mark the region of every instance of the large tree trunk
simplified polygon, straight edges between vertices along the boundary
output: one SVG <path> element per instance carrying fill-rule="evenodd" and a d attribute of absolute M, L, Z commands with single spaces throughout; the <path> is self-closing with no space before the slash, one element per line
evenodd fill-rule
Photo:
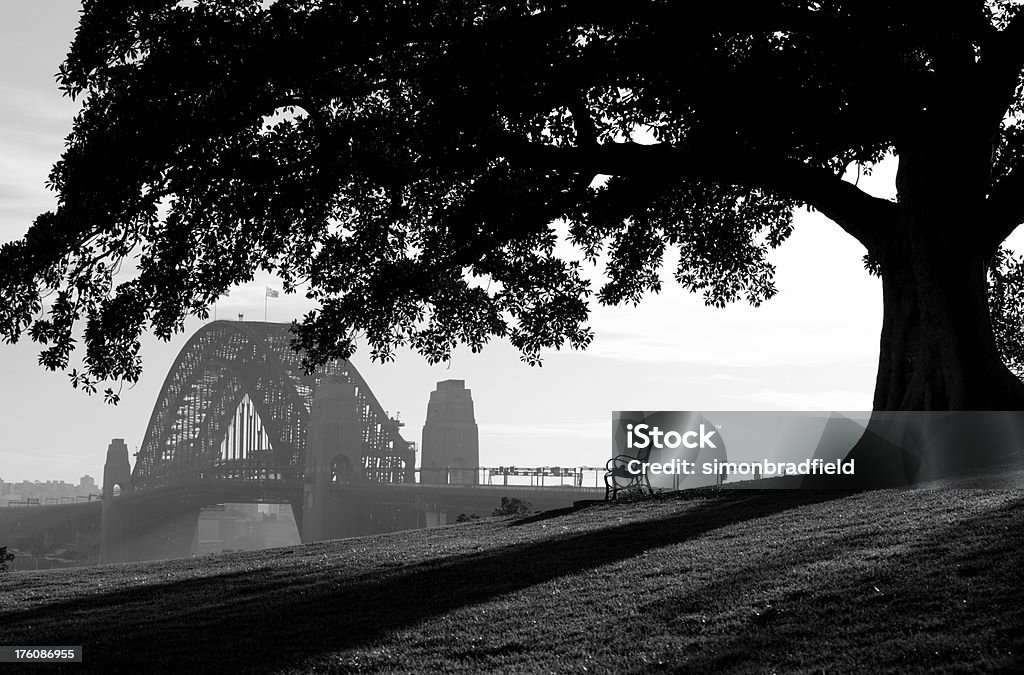
<path fill-rule="evenodd" d="M 987 302 L 987 258 L 965 246 L 919 242 L 907 258 L 883 265 L 883 321 L 880 343 L 880 354 L 873 409 L 880 411 L 913 410 L 1024 410 L 1024 386 L 1003 364 L 995 343 Z"/>
<path fill-rule="evenodd" d="M 901 156 L 897 182 L 901 213 L 899 226 L 887 234 L 878 251 L 883 283 L 883 325 L 873 410 L 1024 410 L 1024 386 L 1003 364 L 994 339 L 987 301 L 987 270 L 998 243 L 985 236 L 986 223 L 981 222 L 988 161 L 971 161 L 982 153 L 961 151 L 951 163 L 947 147 L 940 151 L 907 152 Z"/>
<path fill-rule="evenodd" d="M 873 250 L 882 274 L 884 315 L 872 419 L 865 434 L 847 457 L 857 459 L 857 487 L 909 484 L 933 478 L 960 476 L 1005 460 L 1024 439 L 1023 415 L 1001 415 L 984 412 L 943 415 L 938 411 L 1024 411 L 1024 385 L 1003 364 L 995 342 L 987 299 L 987 268 L 998 244 L 985 235 L 985 223 L 980 223 L 985 177 L 982 168 L 972 172 L 968 155 L 962 155 L 960 163 L 933 154 L 911 152 L 901 156 L 897 181 L 901 214 L 899 224 Z"/>

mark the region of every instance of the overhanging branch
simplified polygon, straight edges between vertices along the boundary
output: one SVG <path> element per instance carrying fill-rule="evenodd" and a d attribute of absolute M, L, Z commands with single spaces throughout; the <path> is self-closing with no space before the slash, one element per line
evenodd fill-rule
<path fill-rule="evenodd" d="M 834 221 L 870 250 L 883 232 L 899 218 L 896 203 L 873 197 L 826 169 L 815 167 L 796 160 L 763 157 L 755 153 L 729 153 L 720 148 L 710 149 L 679 148 L 665 144 L 647 145 L 628 142 L 571 148 L 518 143 L 507 147 L 499 152 L 517 165 L 548 169 L 561 169 L 593 174 L 688 178 L 706 180 L 763 189 L 812 206 Z"/>

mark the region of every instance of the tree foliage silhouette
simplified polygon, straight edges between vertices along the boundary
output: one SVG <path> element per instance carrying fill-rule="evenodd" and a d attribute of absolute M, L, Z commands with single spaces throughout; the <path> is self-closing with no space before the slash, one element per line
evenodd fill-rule
<path fill-rule="evenodd" d="M 82 369 L 70 371 L 74 385 L 94 389 L 103 380 L 135 381 L 140 374 L 139 337 L 147 327 L 165 339 L 258 269 L 273 271 L 320 304 L 295 328 L 309 365 L 352 354 L 360 332 L 376 358 L 388 359 L 397 345 L 408 345 L 432 361 L 443 360 L 458 342 L 478 349 L 495 336 L 507 337 L 532 364 L 544 348 L 588 346 L 587 301 L 634 302 L 660 286 L 658 271 L 669 249 L 678 252 L 677 281 L 717 307 L 740 299 L 758 305 L 776 293 L 767 252 L 790 234 L 793 208 L 804 204 L 825 214 L 866 247 L 866 266 L 883 277 L 884 315 L 875 409 L 1020 408 L 1024 388 L 1002 362 L 988 306 L 988 271 L 1012 277 L 998 246 L 1024 218 L 1021 109 L 1024 15 L 1012 2 L 962 2 L 938 12 L 927 2 L 773 0 L 712 5 L 653 0 L 621 3 L 569 0 L 471 1 L 241 0 L 85 0 L 79 31 L 58 77 L 61 88 L 84 103 L 49 182 L 60 198 L 56 211 L 40 215 L 24 238 L 0 249 L 0 331 L 8 341 L 27 333 L 43 346 L 42 365 L 69 370 L 78 320 L 84 319 Z M 898 157 L 897 201 L 878 200 L 841 178 L 852 165 L 867 169 L 890 153 Z M 607 282 L 592 290 L 579 263 L 555 255 L 556 222 L 562 220 L 586 260 L 606 260 Z M 991 297 L 1011 323 L 996 326 L 1006 347 L 1018 331 L 1016 293 L 997 291 Z"/>

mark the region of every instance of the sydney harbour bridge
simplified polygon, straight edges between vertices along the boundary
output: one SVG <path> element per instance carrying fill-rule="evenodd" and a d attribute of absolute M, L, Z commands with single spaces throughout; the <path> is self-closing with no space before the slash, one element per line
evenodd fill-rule
<path fill-rule="evenodd" d="M 199 329 L 184 346 L 167 375 L 132 467 L 124 439 L 114 439 L 107 450 L 101 503 L 4 511 L 61 511 L 64 522 L 101 517 L 100 562 L 182 557 L 192 553 L 200 510 L 217 504 L 265 502 L 291 504 L 303 543 L 449 523 L 458 513 L 490 513 L 503 496 L 521 497 L 540 509 L 566 506 L 602 490 L 584 487 L 581 470 L 555 469 L 556 485 L 530 488 L 485 483 L 479 479 L 489 471 L 480 467 L 477 429 L 469 390 L 458 380 L 439 382 L 429 401 L 419 468 L 415 444 L 403 438 L 399 421 L 391 418 L 351 362 L 333 362 L 308 375 L 301 367 L 301 356 L 290 347 L 289 324 L 216 320 Z M 561 478 L 574 472 L 578 478 L 567 486 Z"/>

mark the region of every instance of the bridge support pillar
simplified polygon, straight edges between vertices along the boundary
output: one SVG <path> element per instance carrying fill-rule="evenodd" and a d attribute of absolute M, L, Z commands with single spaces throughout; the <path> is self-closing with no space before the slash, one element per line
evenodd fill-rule
<path fill-rule="evenodd" d="M 132 490 L 131 475 L 127 445 L 123 439 L 114 438 L 108 446 L 104 470 L 102 488 L 102 506 L 100 552 L 100 563 L 126 561 L 126 536 L 129 529 L 126 505 L 120 500 L 115 500 L 115 496 Z"/>
<path fill-rule="evenodd" d="M 305 541 L 303 526 L 303 502 L 300 500 L 290 500 L 289 502 L 294 520 L 301 540 Z"/>
<path fill-rule="evenodd" d="M 426 484 L 476 484 L 479 480 L 476 469 L 480 466 L 478 429 L 475 419 L 471 390 L 465 388 L 465 380 L 446 380 L 438 382 L 436 390 L 431 392 L 428 404 L 426 422 L 423 428 L 420 482 Z"/>
<path fill-rule="evenodd" d="M 304 543 L 349 536 L 356 536 L 370 532 L 370 516 L 366 499 L 352 490 L 365 481 L 362 459 L 364 432 L 355 385 L 339 377 L 329 377 L 322 382 L 314 395 L 307 430 L 301 523 L 301 536 Z"/>

